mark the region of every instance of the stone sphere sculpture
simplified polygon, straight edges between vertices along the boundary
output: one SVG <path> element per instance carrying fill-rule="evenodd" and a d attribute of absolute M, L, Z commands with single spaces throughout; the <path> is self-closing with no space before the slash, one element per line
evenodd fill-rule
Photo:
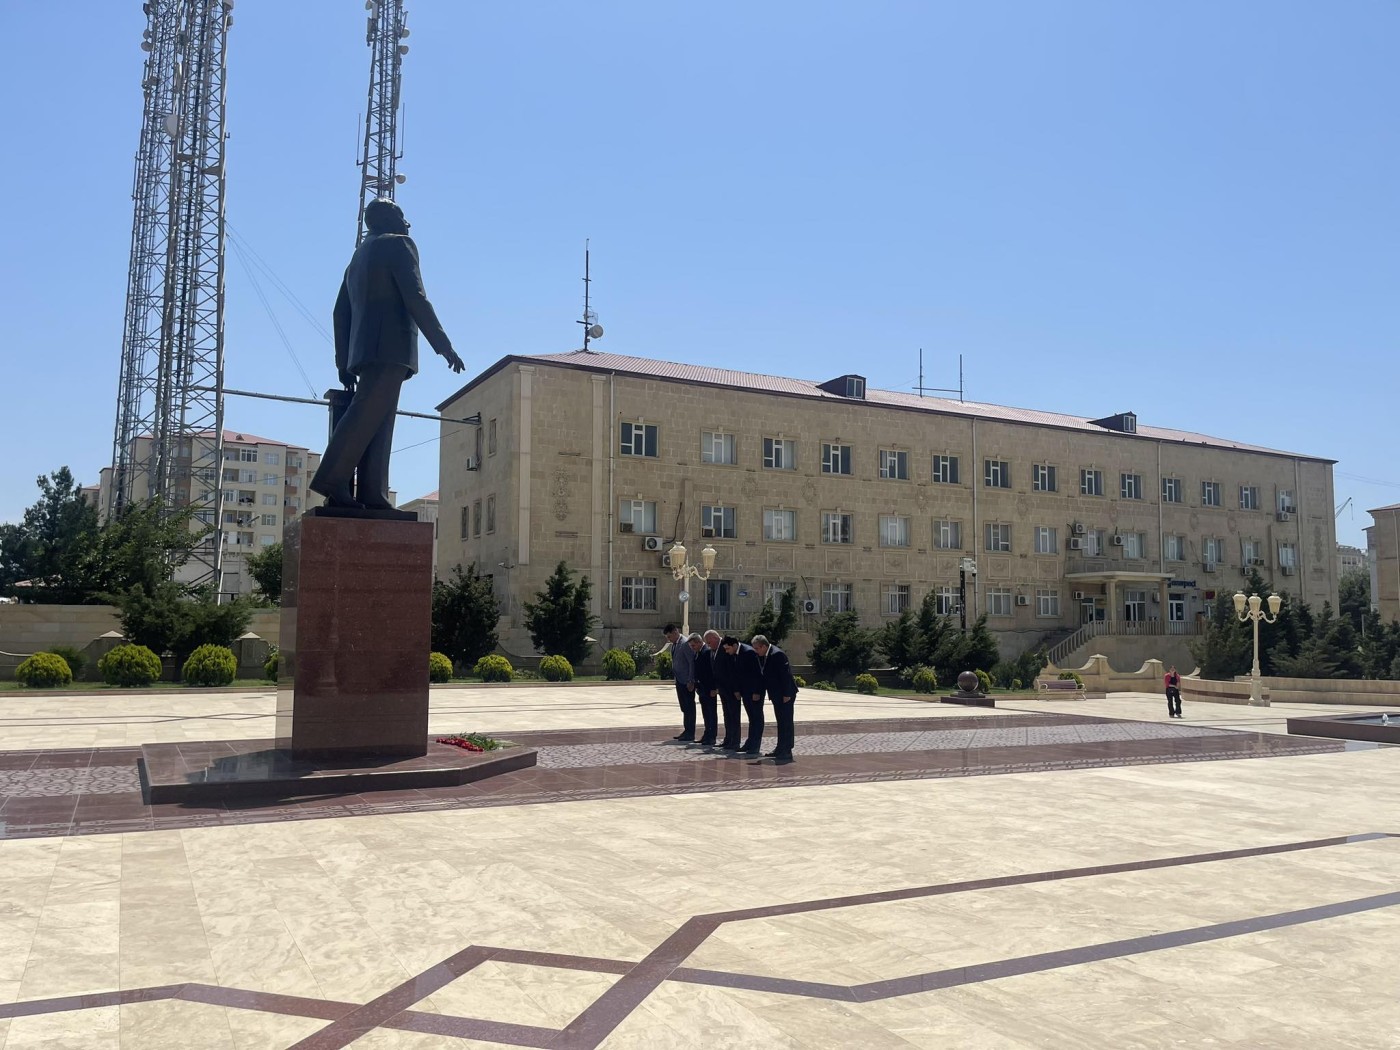
<path fill-rule="evenodd" d="M 959 690 L 965 693 L 975 693 L 979 691 L 980 687 L 980 682 L 975 672 L 971 671 L 965 671 L 958 674 L 957 683 Z"/>

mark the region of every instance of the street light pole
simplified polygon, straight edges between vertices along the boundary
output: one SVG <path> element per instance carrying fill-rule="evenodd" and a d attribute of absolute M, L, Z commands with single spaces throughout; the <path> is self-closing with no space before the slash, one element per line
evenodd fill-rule
<path fill-rule="evenodd" d="M 1261 620 L 1271 624 L 1276 622 L 1282 601 L 1281 597 L 1275 594 L 1267 599 L 1269 610 L 1267 614 L 1261 609 L 1262 601 L 1259 595 L 1251 595 L 1247 597 L 1238 591 L 1233 597 L 1235 611 L 1240 622 L 1251 621 L 1253 626 L 1253 661 L 1251 673 L 1251 691 L 1250 702 L 1251 706 L 1270 706 L 1262 696 L 1261 670 L 1259 659 L 1259 625 Z"/>
<path fill-rule="evenodd" d="M 682 584 L 681 599 L 683 610 L 682 638 L 686 638 L 690 635 L 689 618 L 690 598 L 687 581 L 692 578 L 700 582 L 707 581 L 712 571 L 717 553 L 713 547 L 707 544 L 701 551 L 703 570 L 687 562 L 687 549 L 678 539 L 669 553 L 672 576 Z"/>

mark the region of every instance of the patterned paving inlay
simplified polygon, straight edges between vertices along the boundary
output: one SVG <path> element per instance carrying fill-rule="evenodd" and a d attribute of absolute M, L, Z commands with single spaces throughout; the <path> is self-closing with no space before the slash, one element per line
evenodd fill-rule
<path fill-rule="evenodd" d="M 42 768 L 25 770 L 0 770 L 0 797 L 23 798 L 55 797 L 86 794 L 116 794 L 140 790 L 139 774 L 134 766 L 108 766 L 99 766 Z"/>

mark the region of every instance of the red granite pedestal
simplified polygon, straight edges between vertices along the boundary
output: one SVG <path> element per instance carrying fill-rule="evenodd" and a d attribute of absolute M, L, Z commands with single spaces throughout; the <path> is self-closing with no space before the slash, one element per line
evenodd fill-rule
<path fill-rule="evenodd" d="M 312 511 L 285 529 L 276 746 L 298 760 L 415 757 L 427 752 L 433 529 L 429 522 L 334 516 Z"/>

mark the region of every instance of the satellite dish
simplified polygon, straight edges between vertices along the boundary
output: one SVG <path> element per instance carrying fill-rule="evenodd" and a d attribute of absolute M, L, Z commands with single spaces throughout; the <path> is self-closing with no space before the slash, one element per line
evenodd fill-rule
<path fill-rule="evenodd" d="M 168 136 L 172 138 L 178 137 L 179 131 L 179 121 L 177 115 L 173 113 L 169 113 L 163 119 L 163 127 Z"/>
<path fill-rule="evenodd" d="M 395 175 L 395 182 L 400 185 L 406 184 L 406 175 L 401 173 Z"/>
<path fill-rule="evenodd" d="M 587 331 L 589 338 L 593 339 L 597 339 L 602 337 L 604 333 L 603 327 L 599 324 L 594 323 Z"/>

